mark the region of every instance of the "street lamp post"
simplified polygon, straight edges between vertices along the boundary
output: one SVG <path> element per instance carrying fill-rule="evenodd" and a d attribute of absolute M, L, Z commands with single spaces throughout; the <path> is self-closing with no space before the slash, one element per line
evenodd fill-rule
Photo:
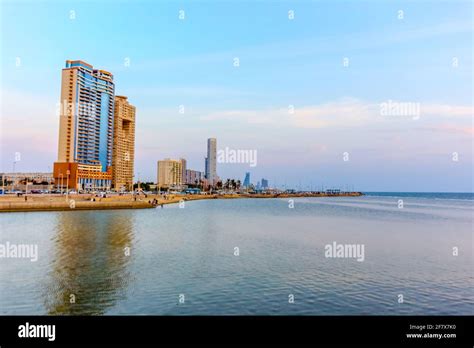
<path fill-rule="evenodd" d="M 25 188 L 25 200 L 27 200 L 28 189 L 28 185 L 29 183 L 27 178 L 26 177 Z"/>
<path fill-rule="evenodd" d="M 60 192 L 62 196 L 63 190 L 63 174 L 61 173 L 59 173 L 60 181 Z"/>
<path fill-rule="evenodd" d="M 68 188 L 69 180 L 70 170 L 67 170 L 67 178 L 66 193 L 66 199 L 68 202 L 68 192 L 69 192 Z"/>
<path fill-rule="evenodd" d="M 15 190 L 16 180 L 16 174 L 15 169 L 16 161 L 17 160 L 13 161 L 13 175 L 12 190 Z"/>
<path fill-rule="evenodd" d="M 53 174 L 52 176 L 48 178 L 48 183 L 49 183 L 48 187 L 49 195 L 51 195 L 52 187 L 52 178 Z M 51 169 L 49 165 L 48 168 L 48 173 L 49 173 Z"/>

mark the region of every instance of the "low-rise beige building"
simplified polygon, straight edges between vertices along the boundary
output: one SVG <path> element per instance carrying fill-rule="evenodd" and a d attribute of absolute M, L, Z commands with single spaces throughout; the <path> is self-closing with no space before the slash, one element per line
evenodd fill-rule
<path fill-rule="evenodd" d="M 170 158 L 158 161 L 157 170 L 157 183 L 158 187 L 165 188 L 175 186 L 180 186 L 184 184 L 183 172 L 183 168 L 186 164 L 185 159 L 168 159 Z"/>

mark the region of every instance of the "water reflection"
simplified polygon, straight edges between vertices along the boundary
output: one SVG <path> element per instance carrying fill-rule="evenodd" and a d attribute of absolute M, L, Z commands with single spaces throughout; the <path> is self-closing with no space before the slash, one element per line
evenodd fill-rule
<path fill-rule="evenodd" d="M 464 251 L 472 241 L 472 202 L 405 198 L 403 210 L 397 207 L 397 198 L 375 197 L 380 204 L 391 209 L 375 209 L 371 196 L 347 202 L 336 199 L 295 199 L 295 209 L 288 209 L 288 200 L 206 200 L 187 203 L 185 209 L 174 206 L 153 210 L 22 213 L 0 214 L 1 240 L 8 241 L 38 243 L 39 261 L 34 263 L 27 260 L 5 259 L 0 262 L 0 312 L 4 314 L 115 315 L 171 314 L 176 315 L 250 315 L 255 314 L 324 315 L 466 315 L 473 312 L 474 304 L 472 293 L 472 254 Z M 331 242 L 365 244 L 365 260 L 325 258 L 324 248 Z M 287 303 L 289 293 L 296 295 L 296 305 Z M 178 303 L 178 294 L 186 294 L 185 306 Z M 452 246 L 459 246 L 461 253 L 453 257 Z M 70 294 L 76 294 L 76 304 L 70 304 Z M 404 294 L 404 305 L 398 303 L 398 294 Z M 129 245 L 132 256 L 125 256 L 124 249 Z M 240 256 L 235 256 L 234 247 L 239 247 Z"/>
<path fill-rule="evenodd" d="M 51 315 L 97 315 L 105 313 L 107 309 L 114 305 L 123 295 L 124 290 L 132 278 L 128 270 L 133 253 L 129 254 L 132 250 L 133 238 L 133 212 L 125 212 L 64 212 L 57 215 L 56 233 L 53 237 L 54 250 L 52 251 L 53 257 L 45 289 L 44 299 L 47 312 Z"/>

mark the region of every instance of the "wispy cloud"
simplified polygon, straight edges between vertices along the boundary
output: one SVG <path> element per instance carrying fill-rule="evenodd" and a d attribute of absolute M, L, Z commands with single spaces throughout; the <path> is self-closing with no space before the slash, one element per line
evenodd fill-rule
<path fill-rule="evenodd" d="M 348 127 L 358 127 L 365 126 L 370 123 L 379 125 L 383 122 L 402 121 L 415 121 L 411 117 L 399 116 L 382 116 L 381 111 L 381 104 L 387 101 L 373 102 L 364 101 L 354 98 L 343 98 L 335 101 L 321 104 L 298 107 L 290 106 L 283 108 L 252 110 L 226 110 L 207 114 L 200 117 L 201 121 L 223 121 L 242 122 L 252 124 L 262 124 L 267 125 L 314 129 L 321 128 Z M 474 113 L 473 106 L 441 104 L 420 103 L 419 119 L 429 122 L 435 122 L 445 118 L 455 118 L 461 121 L 470 121 Z M 418 124 L 414 122 L 413 127 Z"/>

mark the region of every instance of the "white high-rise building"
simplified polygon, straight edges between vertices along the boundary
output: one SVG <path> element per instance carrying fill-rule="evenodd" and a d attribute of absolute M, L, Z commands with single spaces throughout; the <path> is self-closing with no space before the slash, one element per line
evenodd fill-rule
<path fill-rule="evenodd" d="M 205 162 L 205 176 L 208 181 L 210 184 L 214 184 L 217 180 L 216 162 L 217 156 L 216 142 L 216 138 L 209 138 L 207 141 L 207 156 Z"/>

